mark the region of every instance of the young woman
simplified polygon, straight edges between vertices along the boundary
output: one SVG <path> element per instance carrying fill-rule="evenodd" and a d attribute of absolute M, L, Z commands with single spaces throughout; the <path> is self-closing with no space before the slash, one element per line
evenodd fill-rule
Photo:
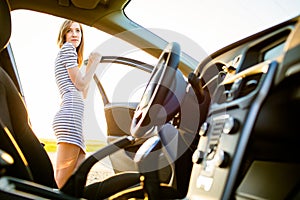
<path fill-rule="evenodd" d="M 83 34 L 82 25 L 76 22 L 67 19 L 61 26 L 57 42 L 60 48 L 55 64 L 55 78 L 62 100 L 60 108 L 54 118 L 53 125 L 53 129 L 57 139 L 57 156 L 55 176 L 56 181 L 59 188 L 63 186 L 69 177 L 85 158 L 85 146 L 82 132 L 82 128 L 84 108 L 84 104 L 83 99 L 86 95 L 88 88 L 90 82 L 101 59 L 101 55 L 96 52 L 92 52 L 89 57 L 85 73 L 83 75 L 79 69 L 83 61 L 84 39 Z"/>

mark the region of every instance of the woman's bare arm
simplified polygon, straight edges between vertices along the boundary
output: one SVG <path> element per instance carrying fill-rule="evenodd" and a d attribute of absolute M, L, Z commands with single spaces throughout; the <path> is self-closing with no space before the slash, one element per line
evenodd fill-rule
<path fill-rule="evenodd" d="M 86 95 L 89 84 L 92 79 L 98 65 L 100 61 L 102 56 L 97 52 L 92 52 L 89 57 L 87 66 L 86 67 L 86 73 L 83 75 L 80 71 L 78 67 L 75 67 L 68 69 L 69 77 L 70 75 L 71 80 L 75 86 L 78 90 L 83 92 L 85 97 Z"/>

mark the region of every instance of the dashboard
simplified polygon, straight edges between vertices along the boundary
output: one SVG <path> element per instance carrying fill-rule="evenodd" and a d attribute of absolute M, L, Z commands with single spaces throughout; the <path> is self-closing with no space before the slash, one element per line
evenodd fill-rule
<path fill-rule="evenodd" d="M 299 128 L 293 123 L 299 110 L 300 100 L 297 95 L 300 88 L 299 84 L 300 42 L 300 18 L 295 18 L 226 47 L 212 55 L 200 64 L 194 73 L 206 83 L 203 87 L 211 96 L 211 102 L 206 120 L 202 125 L 199 132 L 200 139 L 196 150 L 193 155 L 193 167 L 188 195 L 188 199 L 285 199 L 289 197 L 296 197 L 300 190 L 299 186 L 300 180 L 300 164 L 296 146 L 299 146 Z"/>

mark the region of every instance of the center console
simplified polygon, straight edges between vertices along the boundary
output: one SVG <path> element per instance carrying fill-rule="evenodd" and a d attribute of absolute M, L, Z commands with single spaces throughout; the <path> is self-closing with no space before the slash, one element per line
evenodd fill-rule
<path fill-rule="evenodd" d="M 207 119 L 202 125 L 199 132 L 200 138 L 197 148 L 193 155 L 193 166 L 188 197 L 190 199 L 230 199 L 233 191 L 236 189 L 239 178 L 239 173 L 242 173 L 243 168 L 247 167 L 247 163 L 244 157 L 248 140 L 256 119 L 258 111 L 271 85 L 277 66 L 277 62 L 264 61 L 230 77 L 225 79 L 217 88 L 213 96 L 212 103 L 210 107 Z"/>

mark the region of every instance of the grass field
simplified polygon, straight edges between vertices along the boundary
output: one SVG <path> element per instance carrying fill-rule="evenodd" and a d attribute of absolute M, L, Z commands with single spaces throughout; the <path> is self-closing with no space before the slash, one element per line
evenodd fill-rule
<path fill-rule="evenodd" d="M 106 143 L 102 141 L 93 140 L 89 140 L 87 141 L 86 142 L 87 152 L 93 152 L 101 148 L 106 145 Z M 47 139 L 40 139 L 40 140 L 44 145 L 45 143 L 45 148 L 47 152 L 56 152 L 56 146 L 57 148 L 56 141 L 57 140 Z"/>

